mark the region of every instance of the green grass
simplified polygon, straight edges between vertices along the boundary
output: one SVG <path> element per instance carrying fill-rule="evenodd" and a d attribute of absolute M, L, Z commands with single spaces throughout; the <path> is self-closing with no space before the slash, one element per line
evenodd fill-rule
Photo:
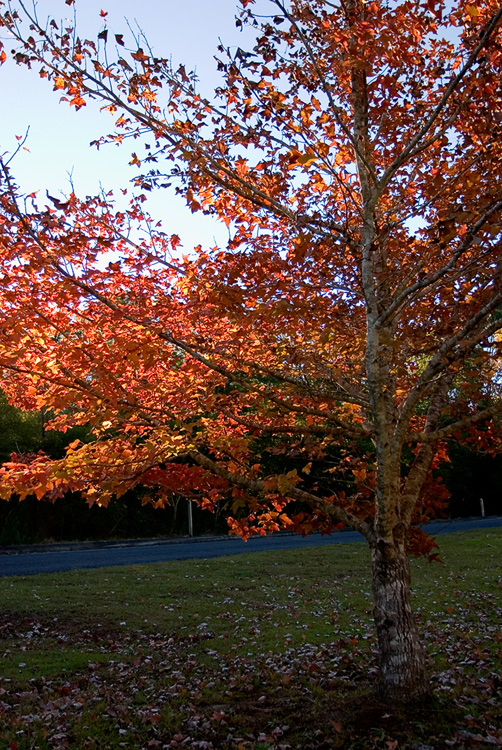
<path fill-rule="evenodd" d="M 48 678 L 80 671 L 88 668 L 89 664 L 110 662 L 112 656 L 98 651 L 84 651 L 67 648 L 51 648 L 23 650 L 14 642 L 12 648 L 5 651 L 1 663 L 1 674 L 3 680 L 9 680 L 18 685 L 29 682 L 34 678 L 41 677 Z"/>
<path fill-rule="evenodd" d="M 502 716 L 496 674 L 501 672 L 502 530 L 485 530 L 438 537 L 443 564 L 412 561 L 414 603 L 431 659 L 436 698 L 428 708 L 391 715 L 371 698 L 376 670 L 368 553 L 364 545 L 354 544 L 160 564 L 0 579 L 0 608 L 5 614 L 0 629 L 0 749 L 15 741 L 17 749 L 55 747 L 50 737 L 59 728 L 70 748 L 167 747 L 196 747 L 196 742 L 207 741 L 214 748 L 331 747 L 384 749 L 397 740 L 400 748 L 436 736 L 438 743 L 463 741 L 461 731 L 486 739 L 493 735 Z M 56 717 L 46 708 L 57 705 Z"/>
<path fill-rule="evenodd" d="M 241 628 L 236 620 L 251 611 L 271 625 L 259 640 L 262 648 L 266 637 L 274 647 L 277 641 L 273 627 L 282 629 L 291 624 L 294 641 L 302 640 L 303 632 L 309 628 L 321 639 L 331 633 L 333 620 L 338 621 L 342 629 L 369 615 L 371 607 L 368 574 L 369 554 L 363 545 L 340 545 L 332 555 L 323 548 L 243 555 L 206 560 L 191 560 L 166 564 L 158 564 L 0 579 L 0 599 L 6 610 L 55 616 L 87 625 L 117 628 L 148 629 L 165 633 L 190 631 L 204 620 L 219 635 L 230 635 Z"/>

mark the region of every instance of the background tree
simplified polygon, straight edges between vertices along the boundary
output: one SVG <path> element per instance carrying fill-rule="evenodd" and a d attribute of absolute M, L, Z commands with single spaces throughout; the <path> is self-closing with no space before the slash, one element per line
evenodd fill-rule
<path fill-rule="evenodd" d="M 38 69 L 70 105 L 80 109 L 92 97 L 114 116 L 116 130 L 97 144 L 147 136 L 145 169 L 137 183 L 142 191 L 175 183 L 191 208 L 218 217 L 229 226 L 229 246 L 179 257 L 177 235 L 166 235 L 143 213 L 141 193 L 126 211 L 115 211 L 109 195 L 83 201 L 73 195 L 46 205 L 20 195 L 5 163 L 2 168 L 2 322 L 0 362 L 10 397 L 25 408 L 44 405 L 55 410 L 54 428 L 91 421 L 97 441 L 86 446 L 74 442 L 62 460 L 7 464 L 3 471 L 2 495 L 83 490 L 91 504 L 141 484 L 158 488 L 158 504 L 181 486 L 205 507 L 231 492 L 236 518 L 230 520 L 232 530 L 245 536 L 283 528 L 326 531 L 346 523 L 364 534 L 371 550 L 374 611 L 379 647 L 381 696 L 412 701 L 429 693 L 425 657 L 411 608 L 408 553 L 432 551 L 413 525 L 444 493 L 434 473 L 445 454 L 444 441 L 450 434 L 493 452 L 500 450 L 500 394 L 495 375 L 501 344 L 493 336 L 502 326 L 501 163 L 499 121 L 502 117 L 500 27 L 502 7 L 492 0 L 472 4 L 457 0 L 447 12 L 441 2 L 271 1 L 269 18 L 253 17 L 251 0 L 244 0 L 240 23 L 255 25 L 258 37 L 253 51 L 219 49 L 224 81 L 213 102 L 199 97 L 194 76 L 153 55 L 143 39 L 126 48 L 123 35 L 101 30 L 97 43 L 79 38 L 69 24 L 40 23 L 21 1 L 8 6 L 0 19 L 17 41 L 16 61 Z M 303 468 L 271 474 L 256 447 L 269 436 L 269 455 L 300 455 Z M 333 462 L 320 479 L 311 472 L 326 456 Z M 336 477 L 353 474 L 352 492 L 342 491 Z M 112 250 L 115 255 L 106 268 L 98 260 Z M 70 400 L 80 408 L 70 416 L 65 411 Z"/>
<path fill-rule="evenodd" d="M 11 453 L 23 453 L 32 452 L 40 447 L 43 435 L 43 423 L 41 414 L 34 412 L 25 412 L 9 404 L 5 395 L 0 392 L 0 459 L 2 463 L 9 460 Z"/>

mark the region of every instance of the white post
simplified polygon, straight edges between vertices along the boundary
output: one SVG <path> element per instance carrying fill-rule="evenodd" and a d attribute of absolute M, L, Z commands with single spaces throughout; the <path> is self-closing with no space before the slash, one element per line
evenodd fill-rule
<path fill-rule="evenodd" d="M 192 501 L 188 499 L 188 524 L 189 536 L 193 538 L 193 522 L 192 505 Z"/>
<path fill-rule="evenodd" d="M 485 516 L 485 511 L 484 502 L 483 498 L 480 498 L 480 501 L 481 515 L 484 519 Z"/>

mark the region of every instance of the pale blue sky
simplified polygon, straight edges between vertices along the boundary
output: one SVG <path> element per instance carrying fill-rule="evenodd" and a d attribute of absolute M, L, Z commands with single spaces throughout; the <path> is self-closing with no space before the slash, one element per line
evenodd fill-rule
<path fill-rule="evenodd" d="M 91 103 L 77 112 L 59 101 L 59 94 L 33 70 L 16 66 L 9 60 L 0 69 L 0 100 L 2 104 L 2 116 L 0 120 L 0 152 L 12 151 L 17 144 L 15 136 L 24 134 L 29 125 L 28 152 L 20 153 L 12 166 L 13 174 L 24 191 L 47 190 L 55 195 L 69 190 L 68 171 L 72 172 L 77 193 L 85 195 L 98 193 L 100 181 L 105 189 L 123 188 L 134 173 L 134 168 L 127 166 L 132 146 L 89 148 L 89 142 L 112 129 L 113 119 Z M 187 69 L 196 68 L 202 92 L 209 94 L 220 81 L 214 59 L 219 37 L 229 46 L 246 46 L 245 38 L 250 39 L 250 32 L 241 33 L 235 28 L 236 0 L 163 0 L 76 0 L 79 35 L 93 39 L 104 26 L 99 10 L 108 11 L 107 26 L 114 33 L 128 33 L 125 17 L 134 28 L 136 20 L 159 56 L 171 56 L 174 64 L 183 62 Z M 226 239 L 228 230 L 198 214 L 192 215 L 180 200 L 169 191 L 161 190 L 152 194 L 148 201 L 149 210 L 156 219 L 161 219 L 167 232 L 180 234 L 186 252 L 199 243 L 206 247 L 214 244 L 214 237 L 221 245 Z M 38 19 L 44 19 L 49 15 L 58 20 L 70 17 L 72 10 L 61 0 L 38 0 Z M 11 43 L 2 36 L 7 52 L 11 47 Z"/>

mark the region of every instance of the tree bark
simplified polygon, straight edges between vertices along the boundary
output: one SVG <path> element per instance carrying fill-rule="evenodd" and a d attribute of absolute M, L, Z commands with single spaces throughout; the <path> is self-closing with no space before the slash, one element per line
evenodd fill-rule
<path fill-rule="evenodd" d="M 380 672 L 379 697 L 387 702 L 408 703 L 426 698 L 431 693 L 426 666 L 426 654 L 421 642 L 411 604 L 410 575 L 408 558 L 403 544 L 393 545 L 381 541 L 372 546 L 372 587 L 374 607 L 373 613 L 377 632 Z"/>

